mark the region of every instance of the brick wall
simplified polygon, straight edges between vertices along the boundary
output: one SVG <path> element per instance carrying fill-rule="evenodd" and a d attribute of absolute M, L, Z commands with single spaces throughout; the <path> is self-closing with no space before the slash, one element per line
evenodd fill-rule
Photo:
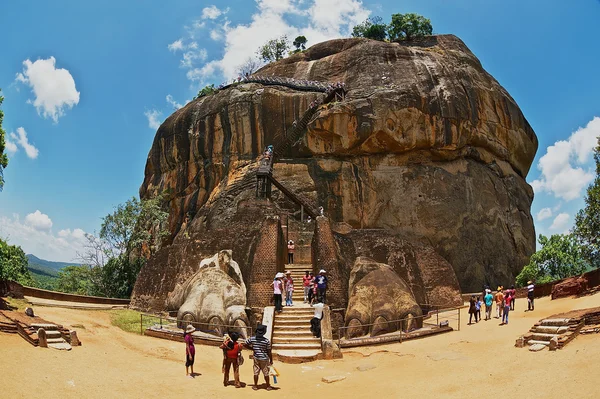
<path fill-rule="evenodd" d="M 284 239 L 279 217 L 269 217 L 263 223 L 260 231 L 260 235 L 255 249 L 251 272 L 249 277 L 248 292 L 248 306 L 255 307 L 262 307 L 270 305 L 272 300 L 273 292 L 271 284 L 276 273 L 283 270 L 283 261 L 285 254 L 283 249 Z"/>
<path fill-rule="evenodd" d="M 346 307 L 348 302 L 348 281 L 343 275 L 338 255 L 338 247 L 332 232 L 329 219 L 320 215 L 315 221 L 316 225 L 312 242 L 312 260 L 313 268 L 317 273 L 321 269 L 327 270 L 328 279 L 327 304 L 333 308 Z"/>

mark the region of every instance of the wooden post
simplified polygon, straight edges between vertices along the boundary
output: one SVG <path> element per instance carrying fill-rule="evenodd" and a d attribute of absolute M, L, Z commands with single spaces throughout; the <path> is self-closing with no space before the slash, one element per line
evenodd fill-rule
<path fill-rule="evenodd" d="M 143 315 L 144 314 L 140 313 L 140 335 L 143 335 Z"/>
<path fill-rule="evenodd" d="M 302 204 L 301 207 L 301 224 L 304 220 L 304 208 Z"/>
<path fill-rule="evenodd" d="M 457 309 L 458 313 L 458 331 L 460 331 L 460 323 L 461 325 L 460 318 L 460 307 Z"/>

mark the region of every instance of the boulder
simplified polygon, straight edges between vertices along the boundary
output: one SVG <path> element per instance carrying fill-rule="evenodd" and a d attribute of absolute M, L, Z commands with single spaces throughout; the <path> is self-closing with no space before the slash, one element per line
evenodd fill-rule
<path fill-rule="evenodd" d="M 77 332 L 73 330 L 69 332 L 70 339 L 69 342 L 71 346 L 81 346 L 81 342 L 78 337 Z"/>
<path fill-rule="evenodd" d="M 367 335 L 375 336 L 381 334 L 401 330 L 408 331 L 422 326 L 423 321 L 421 308 L 416 302 L 408 285 L 394 271 L 389 265 L 382 264 L 365 257 L 360 257 L 356 260 L 350 276 L 348 292 L 349 299 L 346 314 L 346 338 L 352 338 Z"/>
<path fill-rule="evenodd" d="M 25 310 L 25 314 L 30 317 L 34 317 L 34 312 L 32 308 L 31 307 L 27 307 Z"/>
<path fill-rule="evenodd" d="M 45 329 L 41 328 L 39 328 L 37 332 L 38 337 L 39 341 L 38 345 L 41 347 L 48 347 L 47 335 Z"/>
<path fill-rule="evenodd" d="M 575 295 L 580 295 L 584 293 L 588 290 L 588 282 L 584 274 L 583 276 L 575 277 L 568 278 L 559 283 L 555 284 L 552 288 L 551 298 L 554 299 L 572 296 Z"/>

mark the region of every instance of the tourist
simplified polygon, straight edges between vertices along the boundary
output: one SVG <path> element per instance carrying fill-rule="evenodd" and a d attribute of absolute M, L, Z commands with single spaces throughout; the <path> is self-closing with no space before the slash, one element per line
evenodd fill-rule
<path fill-rule="evenodd" d="M 184 340 L 186 347 L 186 376 L 193 378 L 195 376 L 193 368 L 195 357 L 195 349 L 193 336 L 192 333 L 196 330 L 192 325 L 188 325 L 184 332 Z M 188 368 L 191 368 L 191 375 L 188 371 Z"/>
<path fill-rule="evenodd" d="M 475 316 L 475 320 L 477 324 L 481 319 L 481 310 L 482 302 L 480 299 L 480 297 L 477 297 L 475 305 L 476 311 Z"/>
<path fill-rule="evenodd" d="M 493 302 L 494 299 L 492 293 L 491 295 L 491 290 L 487 289 L 486 290 L 486 295 L 484 296 L 484 300 L 486 308 L 486 317 L 485 319 L 486 321 L 491 319 L 491 314 L 492 310 Z"/>
<path fill-rule="evenodd" d="M 314 316 L 311 320 L 311 327 L 310 329 L 314 337 L 319 338 L 321 337 L 321 328 L 320 324 L 323 317 L 323 310 L 324 304 L 321 302 L 319 302 L 311 306 L 315 309 L 314 312 Z"/>
<path fill-rule="evenodd" d="M 310 215 L 308 215 L 306 222 L 308 224 L 310 224 L 312 221 L 312 219 Z"/>
<path fill-rule="evenodd" d="M 265 388 L 270 391 L 272 388 L 270 384 L 269 371 L 269 366 L 273 364 L 273 361 L 270 341 L 265 336 L 267 326 L 260 324 L 257 327 L 255 336 L 246 340 L 246 346 L 250 347 L 253 351 L 254 364 L 253 368 L 254 376 L 254 383 L 253 390 L 258 390 L 258 380 L 260 372 L 262 371 L 267 387 Z"/>
<path fill-rule="evenodd" d="M 323 206 L 319 206 L 318 211 L 320 216 L 324 216 L 324 210 Z"/>
<path fill-rule="evenodd" d="M 314 300 L 315 297 L 316 299 L 316 280 L 312 272 L 309 272 L 310 280 L 309 288 L 308 293 L 308 304 L 312 304 Z"/>
<path fill-rule="evenodd" d="M 534 285 L 532 281 L 528 281 L 527 284 L 528 284 L 527 289 L 528 307 L 528 311 L 533 311 L 534 309 Z"/>
<path fill-rule="evenodd" d="M 304 303 L 308 303 L 309 301 L 310 290 L 311 282 L 313 277 L 311 272 L 307 271 L 306 271 L 304 276 L 303 277 L 303 281 L 304 299 Z"/>
<path fill-rule="evenodd" d="M 239 369 L 239 355 L 242 349 L 242 345 L 237 342 L 239 335 L 236 331 L 230 334 L 225 336 L 224 343 L 219 347 L 223 349 L 224 361 L 223 367 L 224 377 L 224 386 L 229 386 L 229 372 L 232 365 L 233 367 L 236 388 L 240 388 Z"/>
<path fill-rule="evenodd" d="M 495 299 L 497 314 L 496 318 L 501 318 L 503 313 L 504 303 L 504 295 L 502 291 L 503 286 L 499 286 L 494 298 Z"/>
<path fill-rule="evenodd" d="M 290 270 L 286 272 L 285 284 L 286 302 L 286 306 L 293 306 L 293 302 L 292 299 L 294 288 L 293 279 Z"/>
<path fill-rule="evenodd" d="M 514 311 L 515 302 L 516 294 L 516 290 L 514 285 L 512 285 L 510 291 L 511 289 L 511 298 L 512 298 L 510 306 L 512 308 L 509 310 Z"/>
<path fill-rule="evenodd" d="M 328 279 L 327 281 L 326 271 L 322 269 L 321 269 L 316 279 L 318 291 L 318 299 L 317 297 L 318 302 L 320 302 L 324 304 L 326 303 L 326 294 Z"/>
<path fill-rule="evenodd" d="M 476 305 L 476 298 L 473 294 L 469 302 L 469 307 L 468 311 L 469 315 L 469 321 L 468 325 L 471 325 L 473 316 L 475 317 L 475 321 L 477 322 Z"/>
<path fill-rule="evenodd" d="M 282 309 L 282 293 L 284 289 L 283 282 L 282 283 L 283 274 L 281 273 L 277 273 L 273 282 L 274 301 L 275 311 L 281 313 Z"/>
<path fill-rule="evenodd" d="M 508 320 L 510 309 L 510 304 L 512 300 L 511 291 L 512 290 L 506 290 L 506 294 L 504 300 L 504 311 L 501 325 L 503 325 L 508 324 Z"/>
<path fill-rule="evenodd" d="M 293 240 L 290 240 L 289 239 L 287 249 L 288 247 L 288 264 L 293 264 L 294 262 L 294 258 L 295 246 Z"/>

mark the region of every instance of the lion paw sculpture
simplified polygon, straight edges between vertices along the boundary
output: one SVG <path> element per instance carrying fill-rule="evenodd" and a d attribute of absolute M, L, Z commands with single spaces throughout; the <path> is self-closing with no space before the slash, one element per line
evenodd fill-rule
<path fill-rule="evenodd" d="M 374 336 L 399 330 L 408 331 L 422 326 L 422 312 L 406 282 L 395 272 L 391 266 L 376 262 L 368 257 L 360 257 L 356 259 L 350 275 L 349 288 L 349 300 L 346 313 L 346 338 L 353 338 L 367 335 Z"/>
<path fill-rule="evenodd" d="M 224 250 L 202 261 L 197 271 L 182 284 L 177 284 L 175 288 L 169 295 L 167 299 L 167 305 L 169 309 L 178 310 L 177 319 L 180 327 L 190 324 L 194 325 L 198 330 L 221 336 L 228 331 L 236 331 L 244 337 L 248 335 L 246 329 L 249 323 L 246 313 L 246 288 L 239 265 L 232 259 L 232 251 Z"/>

